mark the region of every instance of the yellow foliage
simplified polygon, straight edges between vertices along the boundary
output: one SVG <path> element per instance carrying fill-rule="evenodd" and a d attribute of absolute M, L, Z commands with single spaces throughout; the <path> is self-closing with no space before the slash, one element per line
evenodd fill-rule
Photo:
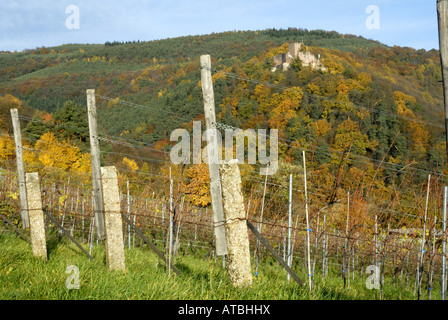
<path fill-rule="evenodd" d="M 430 136 L 429 132 L 424 126 L 424 125 L 417 122 L 411 121 L 406 121 L 406 128 L 407 134 L 409 134 L 412 142 L 411 149 L 419 154 L 424 154 L 427 152 L 427 148 Z M 394 96 L 395 102 L 397 106 L 397 114 L 404 117 L 413 119 L 417 119 L 413 111 L 408 108 L 407 104 L 416 104 L 416 98 L 399 91 L 395 91 Z"/>
<path fill-rule="evenodd" d="M 13 138 L 11 137 L 1 136 L 0 134 L 0 159 L 5 160 L 11 159 L 15 157 L 15 146 Z"/>
<path fill-rule="evenodd" d="M 399 156 L 396 158 L 392 157 L 394 156 L 389 156 L 389 158 L 388 162 L 394 164 L 400 164 L 401 160 L 402 162 L 402 158 L 403 157 Z"/>
<path fill-rule="evenodd" d="M 112 108 L 116 105 L 117 105 L 120 99 L 118 96 L 117 98 L 115 98 L 109 101 L 108 104 L 108 108 Z"/>
<path fill-rule="evenodd" d="M 370 75 L 364 72 L 361 72 L 358 76 L 358 80 L 361 85 L 365 87 L 367 87 L 372 81 L 372 79 Z"/>
<path fill-rule="evenodd" d="M 357 189 L 357 184 L 362 182 L 366 173 L 365 170 L 362 170 L 354 166 L 349 169 L 349 171 L 350 181 L 347 183 L 351 184 L 350 187 L 350 189 Z"/>
<path fill-rule="evenodd" d="M 363 86 L 360 82 L 360 81 L 352 79 L 348 79 L 344 81 L 346 82 L 345 83 L 349 88 L 350 90 L 348 91 L 357 90 L 361 92 L 365 92 L 366 90 L 365 86 Z"/>
<path fill-rule="evenodd" d="M 185 170 L 185 176 L 188 182 L 184 183 L 183 182 L 183 186 L 185 193 L 189 194 L 190 200 L 194 205 L 204 207 L 211 203 L 210 190 L 210 185 L 209 174 L 207 164 L 202 163 L 191 166 Z"/>
<path fill-rule="evenodd" d="M 384 77 L 384 78 L 395 84 L 397 83 L 395 79 L 391 77 L 387 76 Z"/>
<path fill-rule="evenodd" d="M 342 73 L 346 70 L 345 69 L 341 63 L 335 61 L 335 60 L 326 58 L 328 59 L 323 59 L 322 62 L 323 65 L 329 72 L 333 74 Z"/>
<path fill-rule="evenodd" d="M 310 94 L 321 95 L 320 89 L 318 85 L 311 83 L 310 82 L 307 86 L 307 90 Z"/>
<path fill-rule="evenodd" d="M 130 159 L 129 159 L 126 157 L 124 157 L 122 163 L 125 164 L 131 171 L 135 171 L 139 169 L 138 166 L 134 160 Z"/>
<path fill-rule="evenodd" d="M 400 115 L 404 115 L 408 109 L 406 106 L 406 103 L 410 103 L 415 104 L 417 100 L 413 97 L 404 93 L 399 91 L 395 91 L 394 94 L 394 99 L 396 103 L 397 107 L 397 113 Z"/>
<path fill-rule="evenodd" d="M 268 87 L 261 84 L 260 84 L 255 87 L 254 92 L 251 98 L 257 100 L 257 101 L 259 105 L 258 111 L 259 109 L 259 113 L 262 113 L 268 111 L 269 100 L 270 98 L 271 93 L 271 89 Z"/>
<path fill-rule="evenodd" d="M 36 143 L 35 148 L 37 152 L 39 162 L 44 166 L 49 167 L 53 167 L 61 169 L 65 171 L 72 169 L 78 170 L 79 166 L 77 164 L 81 156 L 80 150 L 75 146 L 73 146 L 65 141 L 61 142 L 58 141 L 52 132 L 44 133 Z"/>
<path fill-rule="evenodd" d="M 367 109 L 363 108 L 357 112 L 357 116 L 362 120 L 363 120 L 367 119 L 370 115 L 370 111 Z"/>
<path fill-rule="evenodd" d="M 226 78 L 226 74 L 222 72 L 216 72 L 216 73 L 212 75 L 212 79 L 213 83 L 218 79 L 224 79 Z M 226 69 L 225 68 L 224 72 L 230 73 L 232 69 L 232 67 L 230 67 Z"/>
<path fill-rule="evenodd" d="M 176 73 L 176 77 L 178 78 L 182 78 L 186 76 L 186 74 L 185 70 L 181 68 L 182 69 L 179 69 Z"/>
<path fill-rule="evenodd" d="M 284 43 L 282 46 L 274 48 L 268 51 L 268 52 L 266 55 L 267 58 L 271 58 L 271 59 L 276 55 L 278 55 L 286 53 L 289 51 L 289 43 Z"/>
<path fill-rule="evenodd" d="M 17 191 L 15 192 L 9 191 L 7 195 L 8 198 L 13 198 L 11 199 L 17 200 L 19 195 L 19 192 Z"/>
<path fill-rule="evenodd" d="M 43 165 L 39 162 L 38 158 L 35 153 L 31 150 L 24 148 L 23 152 L 23 156 L 24 162 L 25 163 L 35 169 L 43 167 L 41 166 Z"/>
<path fill-rule="evenodd" d="M 359 124 L 349 118 L 339 125 L 336 131 L 334 146 L 335 150 L 343 151 L 350 146 L 353 140 L 351 151 L 353 153 L 363 155 L 367 153 L 367 149 L 372 149 L 378 146 L 378 140 L 369 141 L 367 134 L 362 134 L 359 130 Z"/>
<path fill-rule="evenodd" d="M 149 71 L 147 67 L 143 72 L 142 70 L 141 76 L 144 77 L 148 77 L 149 75 Z"/>
<path fill-rule="evenodd" d="M 313 127 L 315 132 L 316 136 L 323 136 L 331 130 L 331 123 L 330 123 L 325 119 L 320 119 L 312 124 Z"/>
<path fill-rule="evenodd" d="M 4 95 L 6 96 L 0 97 L 0 126 L 0 131 L 4 132 L 4 130 L 7 126 L 11 126 L 9 124 L 4 122 L 8 120 L 1 118 L 1 114 L 9 114 L 9 110 L 13 108 L 17 108 L 20 114 L 21 107 L 22 109 L 23 104 L 20 100 L 12 95 L 8 94 Z"/>
<path fill-rule="evenodd" d="M 104 56 L 100 57 L 98 56 L 94 56 L 90 59 L 91 58 L 87 58 L 87 61 L 94 63 L 98 62 L 107 63 L 107 61 L 105 57 Z"/>
<path fill-rule="evenodd" d="M 59 203 L 62 208 L 64 206 L 66 201 L 68 197 L 68 195 L 63 195 L 59 197 Z"/>
<path fill-rule="evenodd" d="M 297 110 L 303 97 L 303 93 L 300 87 L 293 87 L 289 90 L 284 90 L 281 94 L 277 93 L 273 94 L 271 98 L 270 104 L 274 106 L 274 108 L 271 113 L 271 116 L 268 122 L 271 128 L 278 129 L 280 133 L 285 129 L 287 124 L 289 120 L 293 118 L 296 114 L 295 110 Z"/>
<path fill-rule="evenodd" d="M 91 157 L 89 153 L 83 153 L 78 159 L 75 164 L 75 166 L 74 166 L 77 171 L 85 173 L 91 173 Z"/>
<path fill-rule="evenodd" d="M 338 94 L 339 95 L 346 95 L 350 92 L 350 88 L 344 81 L 340 81 L 337 87 L 336 86 L 336 90 Z"/>

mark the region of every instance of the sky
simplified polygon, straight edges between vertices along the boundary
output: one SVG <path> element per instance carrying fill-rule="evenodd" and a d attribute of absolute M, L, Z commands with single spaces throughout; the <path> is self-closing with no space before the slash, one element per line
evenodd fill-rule
<path fill-rule="evenodd" d="M 102 44 L 108 41 L 147 41 L 181 36 L 206 34 L 237 30 L 262 30 L 270 28 L 285 29 L 289 27 L 302 28 L 310 30 L 319 29 L 363 36 L 391 46 L 395 45 L 429 50 L 439 48 L 436 0 L 269 0 L 133 0 L 128 1 L 108 0 L 0 0 L 0 51 L 20 51 L 44 46 L 49 47 L 72 43 L 91 43 Z"/>

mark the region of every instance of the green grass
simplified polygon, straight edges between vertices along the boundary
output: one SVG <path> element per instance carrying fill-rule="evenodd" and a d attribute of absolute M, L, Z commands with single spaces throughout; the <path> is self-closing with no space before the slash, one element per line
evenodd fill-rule
<path fill-rule="evenodd" d="M 335 274 L 329 275 L 323 283 L 320 277 L 316 277 L 314 291 L 310 292 L 306 286 L 301 287 L 294 281 L 286 282 L 286 271 L 280 266 L 277 272 L 277 263 L 268 258 L 259 266 L 259 274 L 250 288 L 234 288 L 228 279 L 220 258 L 214 259 L 203 258 L 203 253 L 180 253 L 176 259 L 176 266 L 182 274 L 180 278 L 173 273 L 168 277 L 165 265 L 148 247 L 125 249 L 126 271 L 107 272 L 103 245 L 93 247 L 93 260 L 91 261 L 73 244 L 64 239 L 59 243 L 54 235 L 47 240 L 48 262 L 33 257 L 30 245 L 26 242 L 12 234 L 4 232 L 0 234 L 0 300 L 7 300 L 179 300 L 358 300 L 379 299 L 379 290 L 368 290 L 365 285 L 367 274 L 363 279 L 357 275 L 348 288 L 344 289 L 342 279 Z M 69 265 L 76 265 L 80 271 L 80 289 L 68 290 L 65 282 L 69 276 L 65 271 Z M 384 290 L 386 299 L 398 299 L 400 290 L 386 280 Z M 402 288 L 401 299 L 414 299 L 412 288 Z M 296 271 L 302 280 L 306 280 L 303 273 Z M 433 299 L 438 299 L 436 292 Z"/>

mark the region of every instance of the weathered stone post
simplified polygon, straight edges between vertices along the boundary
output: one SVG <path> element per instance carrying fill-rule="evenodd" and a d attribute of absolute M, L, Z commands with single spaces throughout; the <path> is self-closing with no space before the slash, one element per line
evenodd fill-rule
<path fill-rule="evenodd" d="M 110 270 L 121 270 L 125 271 L 124 244 L 123 240 L 122 219 L 120 208 L 120 198 L 116 168 L 114 167 L 101 167 L 102 190 L 104 203 L 104 215 L 106 239 L 105 243 L 106 251 L 106 258 L 107 268 Z"/>
<path fill-rule="evenodd" d="M 13 125 L 16 150 L 16 158 L 18 178 L 19 191 L 20 209 L 20 213 L 22 221 L 22 225 L 25 229 L 29 228 L 29 221 L 27 207 L 26 186 L 25 179 L 25 173 L 23 157 L 23 153 L 21 133 L 18 111 L 17 109 L 10 109 L 11 117 Z"/>
<path fill-rule="evenodd" d="M 241 188 L 241 178 L 237 159 L 226 161 L 221 165 L 222 183 L 222 193 L 224 214 L 226 226 L 226 243 L 227 247 L 226 268 L 230 279 L 233 285 L 238 287 L 245 286 L 250 286 L 252 283 L 252 277 L 250 260 L 249 239 L 242 193 Z"/>
<path fill-rule="evenodd" d="M 218 163 L 219 159 L 218 146 L 218 139 L 217 135 L 219 132 L 216 128 L 216 123 L 215 106 L 211 64 L 211 57 L 208 55 L 203 55 L 200 57 L 201 69 L 201 79 L 204 102 L 204 111 L 206 126 L 207 128 L 206 135 L 208 143 L 207 152 L 210 181 L 210 186 L 211 202 L 213 214 L 215 241 L 216 247 L 215 246 L 217 256 L 223 256 L 227 254 L 227 251 L 225 237 L 225 228 L 222 223 L 224 215 L 222 205 L 222 188 L 220 178 L 219 167 Z"/>
<path fill-rule="evenodd" d="M 44 221 L 42 205 L 41 192 L 38 173 L 26 173 L 26 180 L 27 206 L 30 226 L 30 230 L 31 244 L 33 255 L 42 259 L 47 260 L 47 253 L 45 231 L 45 225 Z"/>
<path fill-rule="evenodd" d="M 104 215 L 103 200 L 104 202 L 101 186 L 101 182 L 100 178 L 101 174 L 100 159 L 100 149 L 97 128 L 97 116 L 95 90 L 93 89 L 87 89 L 87 100 L 88 118 L 90 139 L 91 153 L 92 182 L 93 190 L 93 199 L 95 211 L 95 223 L 97 231 L 97 238 L 100 240 L 104 240 L 105 236 Z"/>

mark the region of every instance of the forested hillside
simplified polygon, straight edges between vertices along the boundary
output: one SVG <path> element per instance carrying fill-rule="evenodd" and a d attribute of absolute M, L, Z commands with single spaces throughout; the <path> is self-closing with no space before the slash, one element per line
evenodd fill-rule
<path fill-rule="evenodd" d="M 424 180 L 429 172 L 441 173 L 446 161 L 443 118 L 443 97 L 439 56 L 438 51 L 415 50 L 411 48 L 391 47 L 360 37 L 317 30 L 311 31 L 291 28 L 287 30 L 239 31 L 145 42 L 93 44 L 74 44 L 16 52 L 0 52 L 0 101 L 2 129 L 0 158 L 6 166 L 14 156 L 13 143 L 5 135 L 12 132 L 9 115 L 10 107 L 18 107 L 23 117 L 24 134 L 32 147 L 42 150 L 50 145 L 46 142 L 59 144 L 61 149 L 51 151 L 65 156 L 56 159 L 31 155 L 25 159 L 30 166 L 44 171 L 47 166 L 56 167 L 62 171 L 75 170 L 88 173 L 90 163 L 85 89 L 96 89 L 101 134 L 132 143 L 133 147 L 124 142 L 120 145 L 102 144 L 103 161 L 149 170 L 160 163 L 146 162 L 143 157 L 164 159 L 161 152 L 136 147 L 144 146 L 166 151 L 170 150 L 169 135 L 175 128 L 191 128 L 193 120 L 203 119 L 202 95 L 199 60 L 200 55 L 210 54 L 212 58 L 216 111 L 218 122 L 245 129 L 274 128 L 279 130 L 281 167 L 274 180 L 285 180 L 286 169 L 301 163 L 301 149 L 309 151 L 310 171 L 314 172 L 311 184 L 331 200 L 341 192 L 376 186 L 377 196 L 385 201 L 390 200 L 397 185 L 404 189 Z M 273 56 L 287 51 L 289 42 L 303 42 L 311 53 L 319 55 L 327 71 L 314 71 L 297 63 L 287 71 L 271 71 Z M 203 192 L 195 200 L 197 204 L 206 205 L 210 202 L 195 180 L 206 181 L 207 177 L 200 176 L 200 165 L 188 167 L 186 189 Z M 246 178 L 259 172 L 248 165 Z M 248 180 L 245 187 L 258 184 Z M 116 152 L 127 155 L 124 161 Z"/>

